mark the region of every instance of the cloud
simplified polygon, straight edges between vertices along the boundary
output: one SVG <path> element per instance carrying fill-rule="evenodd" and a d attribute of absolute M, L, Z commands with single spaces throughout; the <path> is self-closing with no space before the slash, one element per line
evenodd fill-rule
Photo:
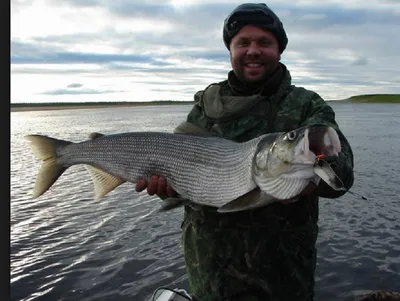
<path fill-rule="evenodd" d="M 79 88 L 83 86 L 82 84 L 76 83 L 72 83 L 68 85 L 67 88 Z"/>
<path fill-rule="evenodd" d="M 147 99 L 158 98 L 188 100 L 193 98 L 192 94 L 211 83 L 224 80 L 230 69 L 229 54 L 222 41 L 222 25 L 225 17 L 241 1 L 228 1 L 194 0 L 165 2 L 145 0 L 140 1 L 134 0 L 107 1 L 101 0 L 44 0 L 18 1 L 12 0 L 11 37 L 11 95 L 14 102 L 27 99 L 38 100 L 37 95 L 50 96 L 55 100 L 59 95 L 74 96 L 66 91 L 88 92 L 88 98 L 97 102 L 105 91 L 114 91 L 115 100 Z M 281 18 L 289 38 L 289 44 L 282 56 L 282 61 L 290 70 L 294 84 L 315 90 L 326 99 L 346 98 L 354 94 L 379 93 L 400 93 L 397 63 L 400 59 L 400 41 L 397 37 L 397 30 L 400 26 L 400 1 L 382 0 L 351 1 L 339 0 L 323 1 L 301 0 L 286 2 L 275 0 L 267 3 Z M 58 89 L 53 87 L 63 87 L 70 83 L 84 83 L 92 89 L 79 87 Z M 54 89 L 48 91 L 49 83 Z"/>
<path fill-rule="evenodd" d="M 59 51 L 58 47 L 41 46 L 37 44 L 30 43 L 16 42 L 12 41 L 11 46 L 11 64 L 69 64 L 73 63 L 96 64 L 103 64 L 113 62 L 128 62 L 141 64 L 145 63 L 159 66 L 168 65 L 168 63 L 156 60 L 149 55 L 131 54 L 118 54 L 96 53 L 88 53 L 69 51 Z"/>
<path fill-rule="evenodd" d="M 352 65 L 357 66 L 363 66 L 368 64 L 368 59 L 364 57 L 358 57 L 360 58 L 356 58 L 352 63 Z"/>
<path fill-rule="evenodd" d="M 88 95 L 107 94 L 123 92 L 125 91 L 118 91 L 106 90 L 100 91 L 102 90 L 86 89 L 75 90 L 67 89 L 54 89 L 56 90 L 51 90 L 40 93 L 40 94 L 45 95 Z"/>

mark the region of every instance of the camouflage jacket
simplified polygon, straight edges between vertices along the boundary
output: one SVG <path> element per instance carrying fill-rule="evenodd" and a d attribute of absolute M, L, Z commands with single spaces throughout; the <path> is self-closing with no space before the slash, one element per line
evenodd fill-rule
<path fill-rule="evenodd" d="M 341 131 L 335 119 L 335 114 L 332 108 L 315 92 L 292 85 L 290 73 L 282 63 L 284 75 L 276 92 L 270 96 L 259 94 L 248 96 L 232 96 L 232 90 L 227 81 L 209 85 L 205 90 L 200 91 L 195 94 L 195 104 L 187 117 L 187 121 L 176 127 L 175 132 L 195 131 L 197 127 L 207 131 L 217 132 L 225 138 L 236 141 L 246 141 L 263 134 L 272 132 L 289 131 L 305 125 L 321 124 L 334 127 L 338 132 L 342 147 L 339 157 L 334 161 L 329 162 L 348 190 L 353 184 L 353 154 L 349 143 Z M 338 198 L 346 192 L 337 192 L 321 181 L 318 190 L 318 196 L 329 198 Z"/>
<path fill-rule="evenodd" d="M 218 214 L 214 208 L 205 206 L 198 210 L 193 210 L 186 205 L 184 220 L 182 224 L 182 243 L 190 290 L 193 300 L 204 301 L 262 301 L 311 301 L 314 296 L 314 273 L 316 265 L 316 243 L 318 231 L 318 196 L 335 199 L 344 193 L 337 192 L 321 181 L 314 195 L 302 197 L 296 202 L 286 205 L 274 203 L 262 208 L 226 214 Z M 338 132 L 342 145 L 342 151 L 337 159 L 330 163 L 332 167 L 348 189 L 353 185 L 353 155 L 350 145 L 338 127 L 333 110 L 318 94 L 292 85 L 289 71 L 282 65 L 283 71 L 274 89 L 268 89 L 270 93 L 262 93 L 242 95 L 232 88 L 231 82 L 225 81 L 211 85 L 195 94 L 195 104 L 184 122 L 176 128 L 174 132 L 214 131 L 226 138 L 237 141 L 245 141 L 265 133 L 291 130 L 305 125 L 322 124 L 333 126 Z"/>

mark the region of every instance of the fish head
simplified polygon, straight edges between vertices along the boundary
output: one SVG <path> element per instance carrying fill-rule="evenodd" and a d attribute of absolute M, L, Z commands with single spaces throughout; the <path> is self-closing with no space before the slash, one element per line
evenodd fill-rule
<path fill-rule="evenodd" d="M 293 174 L 304 177 L 316 177 L 313 168 L 317 158 L 338 155 L 341 149 L 340 141 L 337 132 L 332 127 L 322 126 L 312 126 L 310 127 L 303 127 L 290 131 L 282 133 L 273 140 L 268 138 L 260 140 L 254 161 L 254 172 L 259 175 L 263 174 L 264 177 L 275 178 L 283 174 Z"/>

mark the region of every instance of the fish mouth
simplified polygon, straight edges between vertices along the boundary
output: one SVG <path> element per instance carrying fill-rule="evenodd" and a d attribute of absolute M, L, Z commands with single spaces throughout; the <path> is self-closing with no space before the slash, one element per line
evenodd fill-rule
<path fill-rule="evenodd" d="M 336 156 L 341 150 L 341 146 L 337 131 L 330 127 L 316 127 L 312 127 L 307 129 L 304 136 L 306 140 L 306 150 L 308 145 L 308 150 L 315 154 L 316 158 L 321 158 L 331 156 Z"/>

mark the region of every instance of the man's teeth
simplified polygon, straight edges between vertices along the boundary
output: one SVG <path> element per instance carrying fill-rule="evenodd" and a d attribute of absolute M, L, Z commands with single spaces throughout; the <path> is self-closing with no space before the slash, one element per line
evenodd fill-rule
<path fill-rule="evenodd" d="M 246 66 L 249 67 L 260 67 L 263 65 L 260 63 L 247 63 Z"/>

